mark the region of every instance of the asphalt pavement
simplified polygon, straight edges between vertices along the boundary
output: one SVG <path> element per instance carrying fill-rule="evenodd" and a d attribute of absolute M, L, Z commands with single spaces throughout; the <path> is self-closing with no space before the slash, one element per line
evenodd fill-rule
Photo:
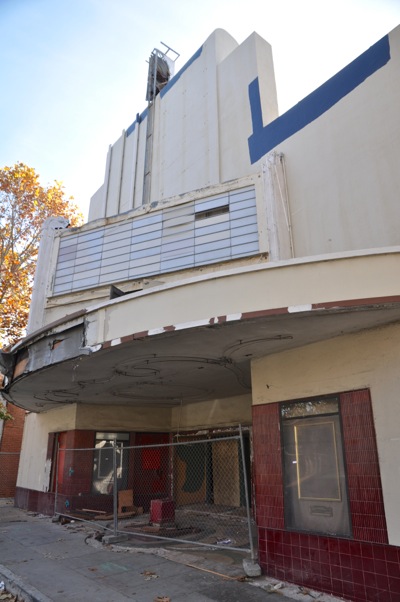
<path fill-rule="evenodd" d="M 303 589 L 265 577 L 246 577 L 242 560 L 247 556 L 218 550 L 205 550 L 182 546 L 157 547 L 161 543 L 139 548 L 116 543 L 106 545 L 98 539 L 99 535 L 92 524 L 75 522 L 66 524 L 55 522 L 49 517 L 14 508 L 12 499 L 0 499 L 0 591 L 3 583 L 4 590 L 18 596 L 18 602 L 223 602 L 292 602 L 297 599 L 306 602 L 333 602 L 339 599 L 316 592 L 309 592 Z"/>

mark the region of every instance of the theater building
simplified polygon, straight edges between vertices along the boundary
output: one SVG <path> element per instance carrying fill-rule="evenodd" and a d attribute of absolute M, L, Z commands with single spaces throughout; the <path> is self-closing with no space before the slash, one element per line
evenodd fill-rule
<path fill-rule="evenodd" d="M 209 432 L 246 426 L 251 463 L 252 505 L 258 533 L 258 558 L 264 574 L 345 597 L 349 600 L 393 602 L 400 600 L 400 370 L 400 118 L 400 28 L 396 28 L 283 115 L 278 114 L 271 47 L 254 32 L 240 45 L 224 30 L 216 30 L 178 73 L 171 76 L 173 65 L 168 53 L 152 52 L 146 108 L 108 150 L 104 183 L 91 199 L 88 223 L 71 229 L 62 217 L 49 220 L 43 231 L 28 333 L 2 360 L 5 398 L 30 412 L 26 420 L 16 494 L 16 505 L 44 512 L 52 507 L 55 445 L 60 443 L 74 447 L 90 447 L 106 437 L 153 443 L 168 441 L 177 432 Z"/>

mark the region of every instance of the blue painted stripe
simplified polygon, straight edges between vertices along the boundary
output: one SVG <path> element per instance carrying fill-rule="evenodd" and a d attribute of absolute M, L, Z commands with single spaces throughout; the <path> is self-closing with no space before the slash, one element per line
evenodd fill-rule
<path fill-rule="evenodd" d="M 202 45 L 196 52 L 179 71 L 168 83 L 160 92 L 160 97 L 162 98 L 177 82 L 186 70 L 190 67 L 193 62 L 199 58 L 203 49 Z M 146 108 L 126 130 L 126 138 L 135 130 L 136 124 L 141 122 L 147 115 L 148 109 Z"/>
<path fill-rule="evenodd" d="M 363 82 L 367 78 L 386 64 L 390 59 L 390 48 L 389 37 L 385 36 L 337 74 L 281 116 L 268 125 L 263 127 L 262 113 L 258 77 L 249 84 L 249 95 L 253 132 L 248 139 L 250 158 L 252 165 L 272 149 L 319 117 Z"/>
<path fill-rule="evenodd" d="M 203 47 L 202 45 L 179 71 L 168 83 L 160 92 L 160 97 L 162 98 L 177 82 L 186 70 L 191 66 L 193 62 L 199 58 L 202 53 Z"/>

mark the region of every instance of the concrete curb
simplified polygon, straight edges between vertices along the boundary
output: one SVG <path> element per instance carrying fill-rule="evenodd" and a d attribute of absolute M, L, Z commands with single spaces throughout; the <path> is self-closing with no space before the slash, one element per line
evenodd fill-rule
<path fill-rule="evenodd" d="M 51 599 L 34 588 L 24 583 L 22 579 L 4 566 L 0 564 L 0 579 L 4 582 L 6 590 L 10 593 L 21 598 L 25 602 L 53 602 Z"/>

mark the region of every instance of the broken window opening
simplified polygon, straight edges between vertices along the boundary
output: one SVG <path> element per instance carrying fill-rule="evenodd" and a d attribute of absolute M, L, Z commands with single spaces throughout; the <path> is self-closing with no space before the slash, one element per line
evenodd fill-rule
<path fill-rule="evenodd" d="M 220 215 L 224 214 L 229 213 L 229 204 L 211 209 L 200 211 L 199 212 L 195 214 L 195 220 L 201 220 L 206 219 Z"/>

